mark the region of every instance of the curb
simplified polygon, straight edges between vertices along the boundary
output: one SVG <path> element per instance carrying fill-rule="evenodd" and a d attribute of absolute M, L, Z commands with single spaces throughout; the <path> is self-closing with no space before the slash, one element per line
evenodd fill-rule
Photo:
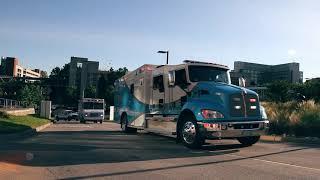
<path fill-rule="evenodd" d="M 278 136 L 264 135 L 260 137 L 260 141 L 267 142 L 274 142 L 278 143 L 285 142 L 299 143 L 320 144 L 320 138 L 312 137 L 304 137 L 300 138 L 294 137 L 288 137 Z"/>
<path fill-rule="evenodd" d="M 36 132 L 39 132 L 53 124 L 52 122 L 45 124 L 36 128 L 36 130 L 35 128 Z"/>
<path fill-rule="evenodd" d="M 0 136 L 0 140 L 10 140 L 20 138 L 24 138 L 37 134 L 37 132 L 39 132 L 53 124 L 52 122 L 45 124 L 34 129 L 33 128 L 31 129 L 26 130 L 22 132 L 16 133 L 5 135 Z"/>

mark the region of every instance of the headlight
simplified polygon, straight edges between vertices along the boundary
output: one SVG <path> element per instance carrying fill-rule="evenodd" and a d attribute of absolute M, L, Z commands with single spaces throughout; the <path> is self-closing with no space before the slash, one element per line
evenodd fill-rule
<path fill-rule="evenodd" d="M 206 119 L 215 119 L 224 118 L 224 115 L 221 113 L 217 111 L 211 110 L 207 110 L 205 109 L 200 112 L 202 112 L 202 116 Z"/>
<path fill-rule="evenodd" d="M 102 117 L 103 117 L 103 114 L 99 115 Z"/>
<path fill-rule="evenodd" d="M 87 115 L 89 114 L 85 114 L 85 117 L 89 116 Z"/>
<path fill-rule="evenodd" d="M 267 119 L 267 115 L 264 107 L 260 105 L 260 111 L 262 119 L 266 120 Z"/>

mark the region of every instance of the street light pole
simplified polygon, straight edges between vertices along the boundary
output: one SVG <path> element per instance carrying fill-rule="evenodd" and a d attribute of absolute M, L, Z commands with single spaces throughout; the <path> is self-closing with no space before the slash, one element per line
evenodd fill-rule
<path fill-rule="evenodd" d="M 169 62 L 169 51 L 158 51 L 158 53 L 166 54 L 166 64 L 170 63 Z"/>

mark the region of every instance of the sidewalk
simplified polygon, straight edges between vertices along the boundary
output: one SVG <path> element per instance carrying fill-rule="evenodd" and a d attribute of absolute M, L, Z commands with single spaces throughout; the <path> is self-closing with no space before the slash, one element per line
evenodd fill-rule
<path fill-rule="evenodd" d="M 263 135 L 262 137 L 261 135 L 260 141 L 269 142 L 276 142 L 278 143 L 285 142 L 304 143 L 319 144 L 320 144 L 320 138 L 314 137 L 287 137 L 271 135 Z"/>

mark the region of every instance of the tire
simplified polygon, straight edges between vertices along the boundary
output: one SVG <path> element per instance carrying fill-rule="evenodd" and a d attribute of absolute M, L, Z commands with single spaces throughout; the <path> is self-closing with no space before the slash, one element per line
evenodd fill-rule
<path fill-rule="evenodd" d="M 97 120 L 95 120 L 94 123 L 97 123 Z"/>
<path fill-rule="evenodd" d="M 56 120 L 59 121 L 60 120 L 58 116 L 56 116 Z"/>
<path fill-rule="evenodd" d="M 86 124 L 86 121 L 84 120 L 80 120 L 80 123 L 85 124 Z"/>
<path fill-rule="evenodd" d="M 100 120 L 100 124 L 102 124 L 102 120 Z"/>
<path fill-rule="evenodd" d="M 128 115 L 124 114 L 121 119 L 121 128 L 123 132 L 128 133 L 136 133 L 137 131 L 137 129 L 135 128 L 128 127 L 128 123 L 127 116 Z"/>
<path fill-rule="evenodd" d="M 236 139 L 242 144 L 246 146 L 250 146 L 258 142 L 260 138 L 260 136 L 252 136 L 248 137 L 240 137 Z"/>
<path fill-rule="evenodd" d="M 199 149 L 205 143 L 205 139 L 200 133 L 198 125 L 194 119 L 194 118 L 184 120 L 180 126 L 179 129 L 179 140 L 181 140 L 186 147 L 193 149 Z"/>

